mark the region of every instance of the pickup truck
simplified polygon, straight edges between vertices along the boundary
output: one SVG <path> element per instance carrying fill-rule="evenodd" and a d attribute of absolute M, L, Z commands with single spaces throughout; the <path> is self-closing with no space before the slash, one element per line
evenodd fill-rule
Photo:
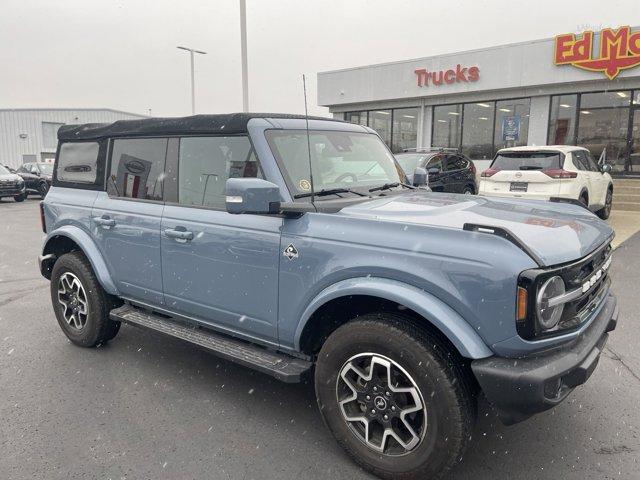
<path fill-rule="evenodd" d="M 50 280 L 52 305 L 60 328 L 73 344 L 91 348 L 115 339 L 123 322 L 174 337 L 289 383 L 313 378 L 320 413 L 337 441 L 365 469 L 385 479 L 441 478 L 461 458 L 473 431 L 479 394 L 492 402 L 504 423 L 513 424 L 557 405 L 591 376 L 619 313 L 608 273 L 612 257 L 613 229 L 588 210 L 571 204 L 431 192 L 417 187 L 427 182 L 424 170 L 417 169 L 412 186 L 379 135 L 369 128 L 328 119 L 277 114 L 232 114 L 135 120 L 61 127 L 52 185 L 40 207 L 45 238 L 39 262 L 41 273 Z"/>

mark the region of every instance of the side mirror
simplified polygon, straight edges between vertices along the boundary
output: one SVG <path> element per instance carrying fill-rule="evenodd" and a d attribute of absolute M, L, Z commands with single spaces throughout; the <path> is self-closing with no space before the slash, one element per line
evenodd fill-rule
<path fill-rule="evenodd" d="M 612 171 L 612 167 L 610 164 L 606 164 L 606 163 L 601 166 L 601 171 L 603 174 L 605 173 L 609 173 Z"/>
<path fill-rule="evenodd" d="M 226 209 L 228 213 L 235 214 L 276 214 L 280 212 L 280 206 L 281 198 L 279 186 L 265 180 L 254 178 L 229 178 L 226 183 Z"/>
<path fill-rule="evenodd" d="M 427 171 L 423 168 L 419 167 L 417 167 L 414 172 L 413 175 L 413 186 L 419 187 L 427 185 L 428 181 L 428 175 Z"/>
<path fill-rule="evenodd" d="M 436 167 L 431 167 L 426 171 L 431 175 L 436 175 L 440 173 L 442 173 L 441 172 L 440 168 Z"/>

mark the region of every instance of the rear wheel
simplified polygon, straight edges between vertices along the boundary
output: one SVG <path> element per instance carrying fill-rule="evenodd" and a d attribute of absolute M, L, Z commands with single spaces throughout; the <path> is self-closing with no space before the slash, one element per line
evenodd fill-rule
<path fill-rule="evenodd" d="M 21 194 L 13 197 L 16 202 L 21 202 L 25 200 L 27 196 L 26 193 Z"/>
<path fill-rule="evenodd" d="M 327 425 L 336 439 L 352 458 L 365 469 L 385 479 L 441 478 L 460 458 L 470 437 L 475 413 L 475 400 L 456 355 L 452 354 L 439 340 L 411 324 L 411 318 L 389 313 L 364 315 L 340 327 L 326 340 L 319 355 L 315 375 L 316 393 L 320 410 Z"/>
<path fill-rule="evenodd" d="M 109 311 L 117 305 L 117 301 L 103 290 L 93 272 L 90 264 L 84 255 L 80 252 L 72 252 L 62 255 L 56 262 L 52 270 L 50 287 L 52 303 L 59 325 L 70 341 L 79 346 L 90 347 L 105 343 L 115 337 L 120 327 L 120 322 L 113 322 L 108 317 Z"/>
<path fill-rule="evenodd" d="M 609 188 L 606 196 L 605 203 L 604 207 L 596 212 L 599 217 L 604 220 L 608 219 L 610 215 L 612 207 L 613 190 Z"/>
<path fill-rule="evenodd" d="M 463 194 L 467 195 L 471 195 L 475 194 L 475 191 L 473 187 L 469 185 L 465 186 L 462 192 Z"/>

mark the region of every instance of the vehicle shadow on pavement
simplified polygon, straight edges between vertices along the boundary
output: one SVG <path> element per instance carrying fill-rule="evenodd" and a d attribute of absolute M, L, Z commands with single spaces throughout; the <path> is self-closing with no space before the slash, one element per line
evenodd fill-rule
<path fill-rule="evenodd" d="M 225 361 L 177 340 L 124 325 L 120 336 L 103 350 L 116 350 L 108 353 L 111 360 L 117 358 L 128 366 L 128 375 L 138 370 L 158 379 L 146 379 L 147 386 L 154 389 L 159 409 L 165 401 L 174 406 L 177 400 L 188 411 L 204 402 L 210 404 L 216 413 L 211 425 L 194 424 L 192 434 L 202 434 L 197 430 L 233 431 L 244 448 L 234 449 L 231 455 L 240 461 L 243 454 L 252 454 L 260 442 L 255 440 L 255 430 L 291 443 L 299 450 L 317 457 L 315 464 L 322 468 L 333 463 L 333 478 L 373 478 L 353 464 L 339 448 L 324 425 L 317 410 L 312 380 L 299 384 L 285 384 L 265 375 Z M 566 402 L 558 407 L 512 427 L 502 425 L 493 409 L 481 398 L 479 405 L 479 418 L 463 462 L 455 467 L 448 478 L 456 479 L 571 478 L 602 478 L 603 474 L 621 470 L 618 454 L 632 454 L 638 446 L 626 445 L 621 437 L 616 440 L 615 429 L 625 427 L 619 422 L 611 422 L 605 405 L 598 405 L 595 395 L 588 394 L 590 389 L 606 388 L 614 391 L 619 388 L 618 379 L 607 378 L 603 371 L 615 368 L 610 359 L 604 357 L 593 381 L 574 392 Z M 328 472 L 323 470 L 312 472 L 305 468 L 300 478 L 324 478 Z M 219 460 L 233 463 L 234 458 L 223 457 Z M 626 478 L 623 470 L 620 478 Z"/>

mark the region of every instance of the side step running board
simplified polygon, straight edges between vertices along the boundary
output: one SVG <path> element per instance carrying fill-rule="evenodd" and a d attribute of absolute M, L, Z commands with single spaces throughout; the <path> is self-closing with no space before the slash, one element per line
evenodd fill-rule
<path fill-rule="evenodd" d="M 299 382 L 304 373 L 308 371 L 312 366 L 311 362 L 300 359 L 281 353 L 270 351 L 262 347 L 217 333 L 179 323 L 169 318 L 151 313 L 128 304 L 110 311 L 110 319 L 153 330 L 180 339 L 198 346 L 222 358 L 254 369 L 270 375 L 282 381 L 289 383 Z"/>

